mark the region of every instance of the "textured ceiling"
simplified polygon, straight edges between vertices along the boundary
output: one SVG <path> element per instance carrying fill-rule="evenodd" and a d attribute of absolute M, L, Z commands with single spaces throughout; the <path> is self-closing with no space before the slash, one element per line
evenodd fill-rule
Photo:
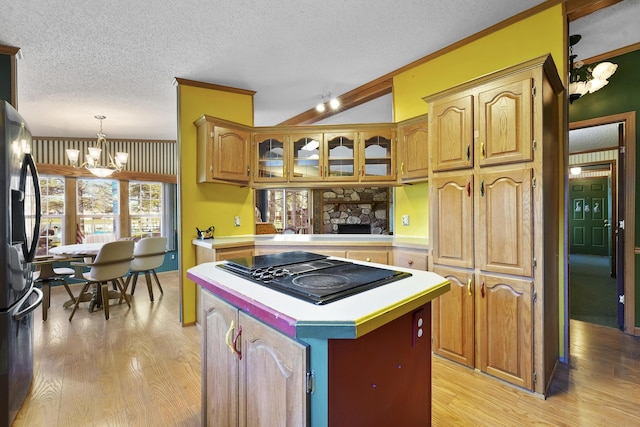
<path fill-rule="evenodd" d="M 573 153 L 603 150 L 603 149 L 617 147 L 619 143 L 619 138 L 618 123 L 609 124 L 571 130 L 569 133 L 569 153 Z"/>
<path fill-rule="evenodd" d="M 34 0 L 27 2 L 0 0 L 0 44 L 19 47 L 23 56 L 18 62 L 18 108 L 36 136 L 93 137 L 99 128 L 94 114 L 105 114 L 104 131 L 111 138 L 176 139 L 176 90 L 171 81 L 176 77 L 241 88 L 255 91 L 255 125 L 274 125 L 309 109 L 319 101 L 322 93 L 342 94 L 538 4 L 543 0 L 455 0 L 405 0 L 398 2 L 383 0 L 326 0 L 321 2 L 305 0 L 256 1 L 188 0 L 181 1 L 155 0 L 144 2 L 105 0 L 98 3 L 75 0 Z M 391 97 L 387 96 L 333 118 L 328 121 L 358 122 L 391 120 Z M 625 0 L 638 6 L 638 0 Z M 585 51 L 582 58 L 594 55 Z"/>

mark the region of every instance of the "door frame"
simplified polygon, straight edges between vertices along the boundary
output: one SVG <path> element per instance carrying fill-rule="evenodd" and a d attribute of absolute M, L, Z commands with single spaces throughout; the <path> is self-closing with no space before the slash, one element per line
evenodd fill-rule
<path fill-rule="evenodd" d="M 569 123 L 569 130 L 577 129 L 622 122 L 624 126 L 624 137 L 619 148 L 619 156 L 625 155 L 624 170 L 619 171 L 621 176 L 620 183 L 625 188 L 617 197 L 624 197 L 625 203 L 624 215 L 625 225 L 624 253 L 623 253 L 625 269 L 624 276 L 625 307 L 624 320 L 624 332 L 631 335 L 640 336 L 640 328 L 636 328 L 635 323 L 635 257 L 636 253 L 635 244 L 635 206 L 636 160 L 636 112 L 628 112 Z M 565 304 L 565 328 L 568 332 L 569 322 L 568 297 L 568 280 L 565 280 L 564 286 Z M 568 272 L 568 252 L 565 261 L 565 272 Z M 565 209 L 565 215 L 569 215 L 569 209 Z M 568 216 L 564 222 L 568 225 Z"/>
<path fill-rule="evenodd" d="M 617 179 L 618 168 L 616 160 L 605 160 L 601 161 L 589 162 L 570 164 L 569 168 L 576 167 L 585 167 L 604 166 L 608 167 L 608 174 L 607 176 L 610 182 L 608 184 L 608 189 L 611 194 L 610 199 L 611 197 L 609 209 L 611 213 L 610 217 L 611 221 L 611 224 L 617 224 L 618 208 Z M 610 229 L 608 239 L 610 255 L 609 256 L 611 264 L 611 274 L 613 278 L 616 271 L 616 259 L 617 253 L 615 236 L 612 229 Z M 581 154 L 580 152 L 568 154 L 570 156 L 576 154 Z M 573 179 L 569 177 L 569 185 Z M 571 250 L 569 248 L 569 254 L 571 254 Z M 568 193 L 570 198 L 570 189 Z M 603 168 L 598 170 L 605 170 Z"/>

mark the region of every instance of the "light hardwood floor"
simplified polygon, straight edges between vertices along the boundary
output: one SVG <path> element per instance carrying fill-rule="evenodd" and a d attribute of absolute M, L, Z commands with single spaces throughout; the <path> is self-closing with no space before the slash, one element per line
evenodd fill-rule
<path fill-rule="evenodd" d="M 43 322 L 39 308 L 35 314 L 34 378 L 31 390 L 13 425 L 14 427 L 57 426 L 200 426 L 200 330 L 196 327 L 181 327 L 179 320 L 178 272 L 158 273 L 164 292 L 164 296 L 154 287 L 155 303 L 150 303 L 144 280 L 137 286 L 131 310 L 125 304 L 117 305 L 114 300 L 110 308 L 110 320 L 105 320 L 102 310 L 90 313 L 86 309 L 87 303 L 81 304 L 72 321 L 67 321 L 71 310 L 61 307 L 68 296 L 62 287 L 53 287 L 51 294 L 51 305 L 47 321 Z M 78 293 L 76 284 L 72 292 Z"/>
<path fill-rule="evenodd" d="M 200 426 L 200 330 L 196 327 L 181 327 L 178 318 L 179 309 L 178 274 L 173 272 L 159 274 L 165 293 L 150 304 L 145 286 L 138 286 L 132 310 L 124 306 L 112 306 L 110 321 L 105 321 L 102 312 L 89 313 L 84 309 L 77 312 L 72 322 L 68 322 L 69 310 L 61 308 L 67 294 L 57 286 L 52 292 L 52 304 L 47 322 L 42 322 L 40 309 L 36 311 L 35 374 L 32 389 L 13 426 Z M 640 425 L 640 340 L 614 329 L 577 321 L 571 321 L 572 347 L 570 364 L 560 364 L 547 400 L 438 357 L 433 357 L 433 426 L 619 426 Z"/>

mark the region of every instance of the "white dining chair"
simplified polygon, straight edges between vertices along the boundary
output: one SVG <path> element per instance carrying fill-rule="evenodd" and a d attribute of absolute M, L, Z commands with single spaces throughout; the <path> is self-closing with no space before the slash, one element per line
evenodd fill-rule
<path fill-rule="evenodd" d="M 130 274 L 125 285 L 125 293 L 128 288 L 130 282 L 132 282 L 131 295 L 134 294 L 137 281 L 140 273 L 144 273 L 146 280 L 147 287 L 150 299 L 153 303 L 154 299 L 151 277 L 152 274 L 161 293 L 163 293 L 163 290 L 158 279 L 155 269 L 160 267 L 164 262 L 166 251 L 167 241 L 167 237 L 147 237 L 140 240 L 136 245 L 134 249 L 134 256 L 130 266 Z"/>
<path fill-rule="evenodd" d="M 108 284 L 111 282 L 118 291 L 117 297 L 120 303 L 123 299 L 130 308 L 129 296 L 125 295 L 125 286 L 122 278 L 128 273 L 130 264 L 133 258 L 134 242 L 130 240 L 123 240 L 105 243 L 101 248 L 93 262 L 89 263 L 72 263 L 71 266 L 90 267 L 89 271 L 83 273 L 83 277 L 86 281 L 76 299 L 73 310 L 69 319 L 71 321 L 81 301 L 81 296 L 85 294 L 91 285 L 96 285 L 96 299 L 101 301 L 104 311 L 105 319 L 109 320 L 109 289 Z"/>

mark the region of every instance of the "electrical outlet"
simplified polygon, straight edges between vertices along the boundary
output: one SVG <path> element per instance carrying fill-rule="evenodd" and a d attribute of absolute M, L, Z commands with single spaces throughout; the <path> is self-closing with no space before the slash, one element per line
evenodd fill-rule
<path fill-rule="evenodd" d="M 175 260 L 175 254 L 171 254 L 171 258 L 169 259 L 174 260 Z"/>
<path fill-rule="evenodd" d="M 409 215 L 402 215 L 402 225 L 404 226 L 408 226 L 409 224 Z"/>
<path fill-rule="evenodd" d="M 421 308 L 413 313 L 412 332 L 412 345 L 416 346 L 424 341 L 426 338 L 424 327 L 425 329 L 424 309 Z"/>
<path fill-rule="evenodd" d="M 241 224 L 240 216 L 234 216 L 234 225 L 235 227 L 239 227 Z"/>

